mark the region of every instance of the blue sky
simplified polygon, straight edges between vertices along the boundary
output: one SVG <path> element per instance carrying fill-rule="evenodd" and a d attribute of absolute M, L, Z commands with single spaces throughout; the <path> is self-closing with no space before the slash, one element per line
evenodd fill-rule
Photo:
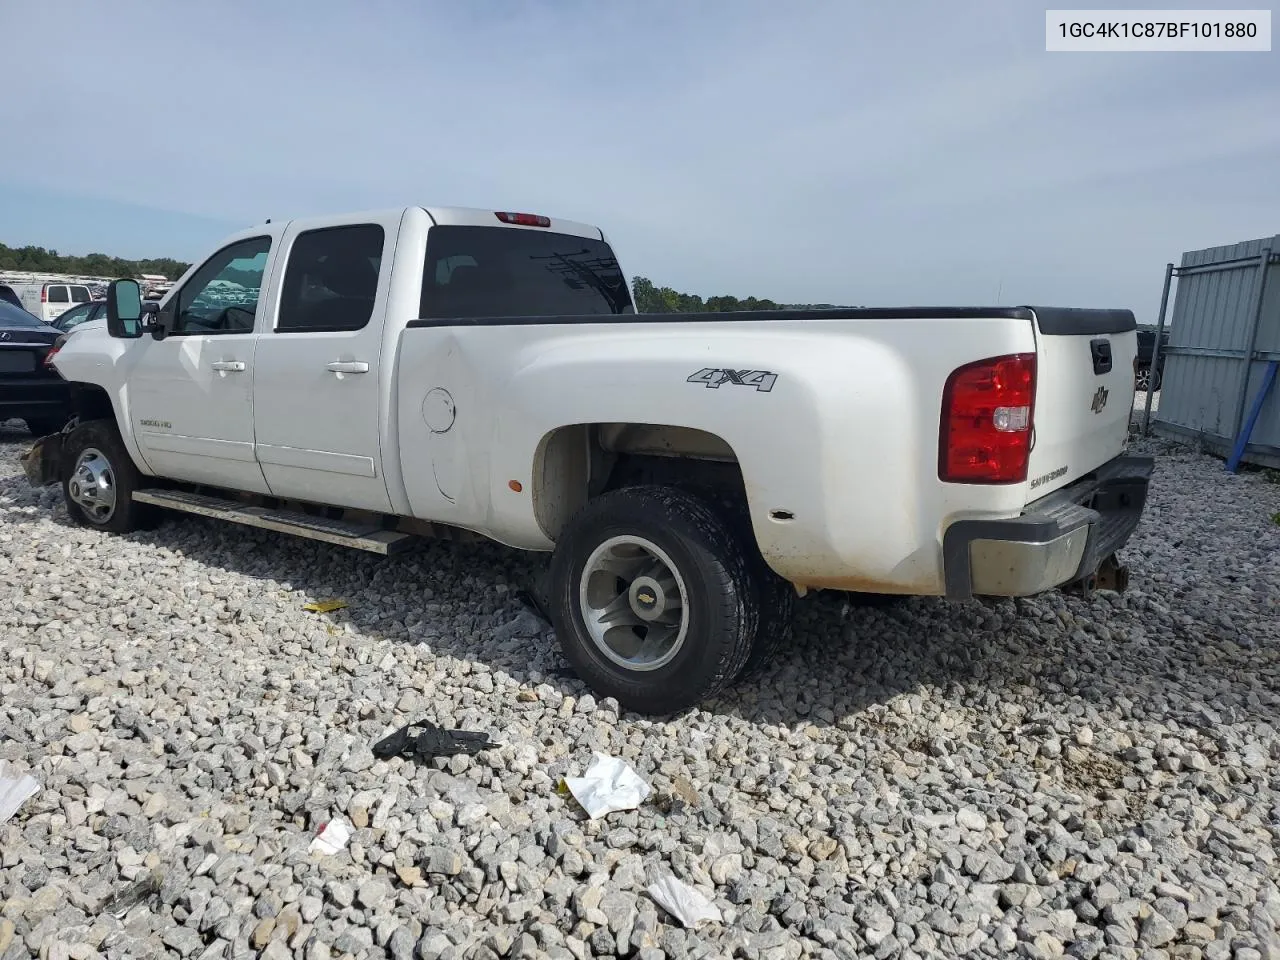
<path fill-rule="evenodd" d="M 505 0 L 365 0 L 174 2 L 6 0 L 0 6 L 7 84 L 0 115 L 0 242 L 52 246 L 63 252 L 198 258 L 227 232 L 264 219 L 416 203 L 526 210 L 599 223 L 612 238 L 625 270 L 689 292 L 869 304 L 1024 302 L 1129 307 L 1148 320 L 1157 308 L 1164 264 L 1186 250 L 1280 232 L 1280 54 L 1049 54 L 1044 51 L 1044 6 L 1017 0 L 838 2 Z"/>

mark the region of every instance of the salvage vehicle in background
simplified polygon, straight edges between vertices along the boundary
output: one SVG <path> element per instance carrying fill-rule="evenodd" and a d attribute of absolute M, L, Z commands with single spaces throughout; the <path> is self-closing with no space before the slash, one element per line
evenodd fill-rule
<path fill-rule="evenodd" d="M 40 436 L 56 432 L 71 418 L 70 387 L 46 361 L 61 333 L 27 311 L 6 301 L 0 301 L 0 422 L 10 419 L 22 419 L 33 434 Z"/>
<path fill-rule="evenodd" d="M 1164 364 L 1165 352 L 1169 345 L 1169 330 L 1165 328 L 1160 337 L 1160 353 L 1158 365 L 1154 363 L 1157 328 L 1149 326 L 1138 326 L 1137 331 L 1137 346 L 1134 363 L 1135 389 L 1140 392 L 1159 391 L 1162 385 L 1162 369 Z"/>
<path fill-rule="evenodd" d="M 94 299 L 88 285 L 61 281 L 8 282 L 4 288 L 14 296 L 4 296 L 5 301 L 16 297 L 22 307 L 46 323 L 52 323 L 60 314 L 78 304 L 90 303 Z"/>
<path fill-rule="evenodd" d="M 65 333 L 82 324 L 99 318 L 106 319 L 106 304 L 104 300 L 81 304 L 66 311 L 53 320 L 50 325 L 61 332 Z"/>
<path fill-rule="evenodd" d="M 1143 512 L 1153 461 L 1123 453 L 1133 396 L 1134 316 L 1127 310 L 947 307 L 638 315 L 614 251 L 598 227 L 532 214 L 415 206 L 385 212 L 266 223 L 229 237 L 149 311 L 134 280 L 113 282 L 106 317 L 77 327 L 52 362 L 71 385 L 76 421 L 33 447 L 23 462 L 32 484 L 61 482 L 70 516 L 83 525 L 124 533 L 147 523 L 159 506 L 391 555 L 419 535 L 478 536 L 551 555 L 545 600 L 564 654 L 594 691 L 647 714 L 689 708 L 764 665 L 788 634 L 794 597 L 815 589 L 948 597 L 1025 596 L 1057 588 L 1125 587 L 1126 574 L 1116 555 Z"/>

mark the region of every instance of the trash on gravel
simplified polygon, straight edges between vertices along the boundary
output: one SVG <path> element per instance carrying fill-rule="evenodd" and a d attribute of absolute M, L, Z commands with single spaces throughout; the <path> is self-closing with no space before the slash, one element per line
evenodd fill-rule
<path fill-rule="evenodd" d="M 444 729 L 427 720 L 405 725 L 377 742 L 371 750 L 377 759 L 388 759 L 398 756 L 409 758 L 427 759 L 464 753 L 473 755 L 500 745 L 491 740 L 488 734 L 482 732 Z M 415 728 L 421 728 L 422 732 L 415 735 L 410 732 Z"/>
<path fill-rule="evenodd" d="M 648 797 L 651 788 L 625 760 L 595 752 L 595 760 L 582 777 L 564 777 L 564 785 L 593 820 L 608 813 L 636 808 Z"/>
<path fill-rule="evenodd" d="M 162 871 L 156 870 L 149 873 L 141 879 L 106 900 L 103 904 L 100 912 L 121 919 L 129 910 L 156 895 L 160 892 L 164 877 Z"/>
<path fill-rule="evenodd" d="M 337 854 L 345 848 L 351 836 L 351 831 L 341 818 L 336 818 L 323 825 L 309 846 L 309 852 L 319 852 L 327 856 Z"/>
<path fill-rule="evenodd" d="M 11 769 L 8 760 L 0 760 L 0 826 L 8 821 L 25 801 L 39 791 L 41 785 L 29 775 L 19 775 Z"/>
<path fill-rule="evenodd" d="M 684 927 L 693 928 L 703 921 L 708 920 L 722 922 L 723 918 L 719 908 L 698 891 L 672 876 L 666 876 L 648 886 L 647 891 L 657 904 L 679 920 Z"/>
<path fill-rule="evenodd" d="M 327 600 L 317 601 L 305 604 L 303 608 L 306 611 L 316 613 L 327 613 L 346 608 L 348 607 L 348 603 L 340 599 Z"/>

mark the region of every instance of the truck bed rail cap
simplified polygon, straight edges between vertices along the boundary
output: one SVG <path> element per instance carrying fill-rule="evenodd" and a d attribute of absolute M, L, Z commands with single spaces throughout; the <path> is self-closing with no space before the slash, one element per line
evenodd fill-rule
<path fill-rule="evenodd" d="M 1007 319 L 1033 320 L 1034 314 L 1029 307 L 886 307 L 872 308 L 805 310 L 784 310 L 684 313 L 598 314 L 571 316 L 522 316 L 443 318 L 422 318 L 409 322 L 410 327 L 580 324 L 603 323 L 716 323 L 856 319 Z"/>

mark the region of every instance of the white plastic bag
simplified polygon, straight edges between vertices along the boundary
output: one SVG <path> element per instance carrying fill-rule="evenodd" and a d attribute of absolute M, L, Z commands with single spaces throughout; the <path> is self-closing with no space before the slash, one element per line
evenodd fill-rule
<path fill-rule="evenodd" d="M 650 787 L 624 760 L 596 752 L 594 761 L 583 777 L 565 777 L 565 785 L 592 819 L 612 812 L 637 808 L 650 794 Z"/>
<path fill-rule="evenodd" d="M 723 919 L 720 909 L 695 889 L 672 876 L 667 876 L 649 885 L 647 891 L 652 898 L 669 913 L 675 917 L 687 928 L 695 928 L 701 921 L 708 920 L 722 923 Z"/>
<path fill-rule="evenodd" d="M 0 826 L 8 821 L 25 801 L 39 791 L 41 785 L 29 775 L 18 775 L 10 766 L 8 760 L 0 760 Z"/>
<path fill-rule="evenodd" d="M 319 852 L 325 855 L 335 855 L 344 849 L 350 839 L 351 833 L 345 822 L 340 818 L 336 818 L 324 826 L 312 841 L 309 847 L 309 852 Z"/>

